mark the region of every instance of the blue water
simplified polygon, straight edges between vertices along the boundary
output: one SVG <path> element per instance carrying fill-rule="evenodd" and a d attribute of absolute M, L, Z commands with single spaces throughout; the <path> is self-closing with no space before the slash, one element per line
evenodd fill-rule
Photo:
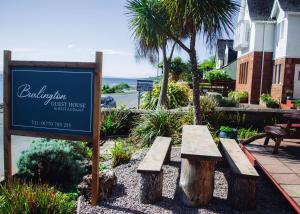
<path fill-rule="evenodd" d="M 103 77 L 102 81 L 102 85 L 107 85 L 112 86 L 116 85 L 120 83 L 126 83 L 131 87 L 136 88 L 136 85 L 137 79 L 132 78 L 121 78 L 107 77 Z M 0 103 L 4 102 L 3 101 L 3 76 L 4 75 L 0 74 Z"/>

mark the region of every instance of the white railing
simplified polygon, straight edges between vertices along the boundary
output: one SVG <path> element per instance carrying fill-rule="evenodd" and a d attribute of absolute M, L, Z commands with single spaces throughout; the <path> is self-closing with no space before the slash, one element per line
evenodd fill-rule
<path fill-rule="evenodd" d="M 249 21 L 248 21 L 242 20 L 244 21 L 240 21 L 237 26 L 234 37 L 234 49 L 237 51 L 243 50 L 249 46 L 250 32 L 250 26 Z"/>

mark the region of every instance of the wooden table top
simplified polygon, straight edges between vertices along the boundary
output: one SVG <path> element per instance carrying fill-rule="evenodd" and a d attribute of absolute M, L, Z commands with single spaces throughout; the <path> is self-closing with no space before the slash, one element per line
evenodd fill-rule
<path fill-rule="evenodd" d="M 184 125 L 183 128 L 182 144 L 181 151 L 181 157 L 183 158 L 201 160 L 221 160 L 222 156 L 217 146 L 212 137 L 210 132 L 207 127 L 208 126 L 196 125 Z"/>

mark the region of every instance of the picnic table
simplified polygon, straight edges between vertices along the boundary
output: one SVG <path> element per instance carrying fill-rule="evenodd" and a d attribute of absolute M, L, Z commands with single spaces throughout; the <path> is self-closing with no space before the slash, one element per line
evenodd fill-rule
<path fill-rule="evenodd" d="M 182 160 L 181 163 L 181 171 L 180 180 L 181 196 L 184 204 L 188 206 L 194 206 L 207 205 L 213 196 L 214 184 L 214 176 L 215 166 L 218 161 L 222 160 L 222 156 L 217 147 L 207 127 L 198 125 L 184 125 L 183 128 L 182 142 L 181 155 Z"/>

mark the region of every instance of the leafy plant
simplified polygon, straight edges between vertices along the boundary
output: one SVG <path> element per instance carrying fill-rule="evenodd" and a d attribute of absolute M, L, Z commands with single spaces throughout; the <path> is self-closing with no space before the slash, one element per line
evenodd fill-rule
<path fill-rule="evenodd" d="M 255 130 L 250 127 L 251 128 L 246 129 L 248 128 L 242 128 L 238 130 L 238 135 L 240 139 L 247 139 L 254 136 L 258 134 L 258 130 L 256 128 Z"/>
<path fill-rule="evenodd" d="M 107 136 L 121 134 L 127 134 L 125 133 L 129 130 L 130 122 L 129 111 L 122 107 L 122 108 L 115 111 L 103 112 L 102 115 L 101 134 L 101 136 L 105 137 Z"/>
<path fill-rule="evenodd" d="M 277 101 L 271 98 L 272 99 L 267 100 L 266 102 L 266 106 L 269 108 L 279 108 L 279 105 Z"/>
<path fill-rule="evenodd" d="M 231 91 L 230 93 L 229 91 L 228 97 L 229 97 L 239 102 L 247 102 L 248 100 L 248 92 L 246 91 Z"/>
<path fill-rule="evenodd" d="M 239 102 L 235 99 L 230 97 L 226 98 L 228 97 L 223 98 L 225 97 L 217 97 L 215 98 L 217 102 L 219 107 L 237 107 L 238 103 Z"/>
<path fill-rule="evenodd" d="M 231 79 L 227 73 L 221 70 L 213 70 L 206 72 L 204 75 L 204 79 L 207 79 L 209 82 L 221 80 L 231 80 Z"/>
<path fill-rule="evenodd" d="M 168 109 L 172 109 L 187 106 L 189 102 L 189 93 L 190 91 L 189 86 L 183 83 L 176 83 L 171 81 L 168 85 L 167 94 L 167 102 L 166 106 Z M 152 93 L 149 92 L 145 94 L 142 98 L 141 108 L 146 109 L 156 109 L 161 89 L 160 85 L 155 85 L 153 89 Z"/>
<path fill-rule="evenodd" d="M 299 98 L 295 100 L 295 105 L 298 107 L 300 107 L 300 98 Z"/>
<path fill-rule="evenodd" d="M 87 158 L 78 152 L 79 150 L 71 144 L 64 141 L 50 140 L 42 140 L 40 141 L 36 141 L 31 145 L 29 149 L 23 152 L 17 164 L 19 170 L 19 174 L 22 178 L 36 182 L 40 181 L 55 185 L 61 185 L 66 188 L 77 182 L 85 172 L 85 168 L 82 167 L 82 162 Z"/>
<path fill-rule="evenodd" d="M 111 149 L 112 161 L 112 166 L 115 167 L 122 164 L 129 162 L 131 158 L 131 153 L 128 146 L 126 149 L 125 141 L 123 140 L 118 139 L 115 143 L 114 147 Z"/>
<path fill-rule="evenodd" d="M 64 213 L 68 214 L 74 213 L 76 206 L 76 202 L 73 196 L 69 194 L 65 194 L 54 189 L 46 185 L 37 185 L 21 183 L 14 182 L 9 188 L 3 185 L 0 185 L 0 213 L 6 214 L 17 213 L 52 213 Z"/>
<path fill-rule="evenodd" d="M 176 115 L 172 114 L 166 110 L 162 109 L 161 110 L 142 115 L 140 119 L 137 122 L 131 133 L 131 138 L 132 136 L 133 141 L 143 146 L 147 145 L 151 145 L 155 138 L 158 136 L 172 137 L 173 143 L 177 143 L 178 137 L 177 133 L 180 131 L 181 125 L 179 119 Z"/>
<path fill-rule="evenodd" d="M 228 126 L 221 126 L 220 129 L 220 131 L 228 133 L 233 131 L 233 128 L 232 128 Z"/>
<path fill-rule="evenodd" d="M 265 103 L 270 99 L 272 99 L 271 95 L 267 94 L 263 94 L 260 96 L 260 100 Z"/>
<path fill-rule="evenodd" d="M 102 92 L 103 94 L 112 93 L 123 93 L 125 89 L 126 90 L 130 88 L 130 86 L 126 83 L 122 83 L 118 84 L 114 86 L 110 87 L 109 85 L 103 85 L 102 88 Z"/>

